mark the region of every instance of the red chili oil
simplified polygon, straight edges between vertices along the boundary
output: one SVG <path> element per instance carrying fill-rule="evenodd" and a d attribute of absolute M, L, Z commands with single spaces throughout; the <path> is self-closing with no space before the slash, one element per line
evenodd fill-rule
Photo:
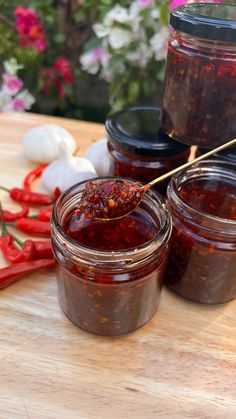
<path fill-rule="evenodd" d="M 160 129 L 160 109 L 156 107 L 135 106 L 113 114 L 106 121 L 106 128 L 108 139 L 108 149 L 112 158 L 112 175 L 121 177 L 132 178 L 145 184 L 171 170 L 187 162 L 190 152 L 190 147 L 182 143 L 171 138 Z M 165 196 L 169 180 L 158 183 L 154 188 Z"/>
<path fill-rule="evenodd" d="M 236 7 L 231 5 L 207 4 L 187 4 L 172 11 L 170 20 L 173 30 L 169 43 L 162 108 L 161 127 L 167 134 L 188 144 L 212 148 L 236 137 L 236 122 L 235 118 L 236 110 L 236 20 Z"/>
<path fill-rule="evenodd" d="M 86 182 L 84 191 L 81 197 L 79 208 L 87 218 L 100 219 L 112 219 L 122 217 L 135 209 L 138 205 L 144 192 L 143 184 L 136 182 L 131 183 L 124 180 L 112 179 L 110 180 L 90 181 Z"/>
<path fill-rule="evenodd" d="M 115 220 L 103 221 L 95 220 L 87 217 L 76 209 L 70 214 L 63 227 L 66 234 L 78 243 L 91 249 L 106 251 L 119 251 L 126 250 L 141 246 L 155 238 L 158 227 L 144 211 L 138 208 L 129 215 L 120 219 Z"/>
<path fill-rule="evenodd" d="M 171 239 L 171 249 L 165 279 L 165 284 L 181 296 L 197 302 L 212 304 L 225 302 L 236 298 L 236 176 L 235 165 L 209 160 L 198 164 L 192 168 L 173 177 L 168 189 L 168 205 L 173 219 L 173 229 Z"/>
<path fill-rule="evenodd" d="M 155 313 L 159 304 L 164 272 L 167 262 L 169 247 L 168 243 L 171 230 L 171 223 L 169 214 L 160 195 L 150 191 L 145 194 L 139 208 L 123 219 L 108 221 L 100 221 L 85 217 L 78 208 L 79 203 L 85 187 L 85 182 L 71 188 L 60 196 L 55 206 L 52 221 L 52 242 L 55 255 L 58 263 L 57 272 L 58 295 L 61 308 L 69 319 L 81 328 L 92 333 L 109 336 L 123 334 L 133 331 L 147 322 Z"/>

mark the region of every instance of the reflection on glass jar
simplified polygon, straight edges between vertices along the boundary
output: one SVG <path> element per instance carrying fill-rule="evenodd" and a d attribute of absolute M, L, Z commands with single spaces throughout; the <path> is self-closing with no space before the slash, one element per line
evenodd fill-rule
<path fill-rule="evenodd" d="M 169 42 L 162 109 L 161 127 L 167 134 L 188 144 L 212 148 L 236 137 L 236 88 L 236 6 L 231 5 L 207 4 L 188 4 L 171 11 L 170 21 L 173 31 Z"/>
<path fill-rule="evenodd" d="M 74 186 L 61 195 L 56 204 L 52 219 L 52 240 L 54 252 L 58 262 L 57 273 L 57 278 L 59 302 L 64 312 L 69 319 L 84 330 L 101 335 L 117 335 L 131 332 L 146 323 L 154 314 L 158 308 L 164 272 L 166 266 L 169 248 L 168 244 L 171 231 L 171 222 L 169 214 L 165 207 L 161 196 L 154 192 L 148 192 L 137 209 L 131 214 L 119 220 L 105 221 L 96 220 L 85 218 L 78 209 L 78 203 L 84 190 L 85 182 Z"/>
<path fill-rule="evenodd" d="M 168 199 L 168 205 L 173 221 L 173 230 L 171 238 L 171 250 L 164 282 L 170 288 L 180 295 L 197 302 L 213 304 L 214 303 L 222 303 L 236 298 L 236 165 L 215 160 L 209 160 L 197 164 L 173 177 L 168 187 L 167 193 Z"/>
<path fill-rule="evenodd" d="M 108 148 L 113 160 L 113 175 L 130 178 L 146 183 L 179 166 L 187 162 L 190 152 L 190 147 L 172 139 L 159 128 L 160 110 L 154 107 L 133 107 L 126 110 L 116 113 L 106 120 L 106 127 L 108 138 Z M 165 196 L 168 180 L 153 186 Z"/>

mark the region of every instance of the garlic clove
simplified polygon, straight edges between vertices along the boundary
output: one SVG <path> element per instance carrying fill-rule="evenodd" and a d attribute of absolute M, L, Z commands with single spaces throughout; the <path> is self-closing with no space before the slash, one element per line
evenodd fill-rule
<path fill-rule="evenodd" d="M 58 125 L 54 124 L 47 124 L 43 125 L 37 126 L 27 131 L 23 139 L 23 151 L 29 160 L 43 164 L 45 163 L 49 163 L 59 158 L 60 148 L 60 144 L 64 144 L 69 153 L 72 154 L 76 151 L 76 142 L 72 135 L 68 131 L 62 127 Z"/>
<path fill-rule="evenodd" d="M 107 139 L 101 139 L 95 143 L 90 146 L 85 152 L 85 157 L 91 161 L 99 177 L 100 176 L 108 176 L 113 174 L 113 160 L 108 150 L 107 143 Z"/>
<path fill-rule="evenodd" d="M 42 182 L 45 188 L 49 193 L 53 194 L 56 187 L 57 187 L 63 192 L 68 188 L 79 182 L 87 180 L 98 176 L 95 169 L 91 162 L 87 159 L 83 157 L 74 157 L 70 156 L 53 162 L 45 169 L 42 175 Z"/>

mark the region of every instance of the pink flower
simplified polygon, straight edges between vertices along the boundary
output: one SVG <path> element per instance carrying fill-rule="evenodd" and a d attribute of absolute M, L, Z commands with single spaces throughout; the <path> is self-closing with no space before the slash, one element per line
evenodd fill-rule
<path fill-rule="evenodd" d="M 142 9 L 144 9 L 151 6 L 155 3 L 155 0 L 138 0 L 137 2 L 138 6 Z"/>
<path fill-rule="evenodd" d="M 95 62 L 99 61 L 106 51 L 107 50 L 103 47 L 98 47 L 96 48 L 95 48 L 91 51 L 93 58 Z"/>
<path fill-rule="evenodd" d="M 49 95 L 53 93 L 58 95 L 60 99 L 64 99 L 67 93 L 66 86 L 75 83 L 72 75 L 69 61 L 63 57 L 58 57 L 51 68 L 46 68 L 42 69 L 41 74 L 43 81 L 43 85 L 42 90 L 45 95 Z"/>
<path fill-rule="evenodd" d="M 169 9 L 172 10 L 184 4 L 188 3 L 188 1 L 186 0 L 172 0 L 172 1 L 169 5 Z"/>
<path fill-rule="evenodd" d="M 58 72 L 59 74 L 64 80 L 67 84 L 71 84 L 74 82 L 73 77 L 72 75 L 69 61 L 66 58 L 62 57 L 58 57 L 55 62 L 53 66 Z"/>
<path fill-rule="evenodd" d="M 13 99 L 11 103 L 11 107 L 13 111 L 23 111 L 25 109 L 26 105 L 23 99 L 18 98 L 14 98 L 16 99 Z"/>
<path fill-rule="evenodd" d="M 111 58 L 106 48 L 102 47 L 98 47 L 96 48 L 95 48 L 90 51 L 86 52 L 80 57 L 80 61 L 82 66 L 82 69 L 90 74 L 97 74 L 99 70 L 100 66 L 101 63 L 102 67 L 106 67 L 108 64 Z"/>
<path fill-rule="evenodd" d="M 23 86 L 23 82 L 19 78 L 15 76 L 11 76 L 6 73 L 3 73 L 3 76 L 2 76 L 4 84 L 3 83 L 3 88 L 7 93 L 11 95 L 15 95 Z"/>
<path fill-rule="evenodd" d="M 172 10 L 180 6 L 185 4 L 192 3 L 192 1 L 190 0 L 172 0 L 172 1 L 169 6 L 169 9 Z M 213 1 L 207 0 L 196 0 L 195 3 L 210 3 L 208 2 L 219 4 L 223 1 L 221 0 L 211 0 Z"/>
<path fill-rule="evenodd" d="M 19 41 L 22 46 L 36 48 L 40 52 L 44 51 L 46 47 L 46 43 L 44 31 L 42 23 L 40 21 L 38 16 L 36 12 L 30 8 L 25 8 L 20 5 L 15 10 L 16 21 L 16 25 L 19 36 Z"/>

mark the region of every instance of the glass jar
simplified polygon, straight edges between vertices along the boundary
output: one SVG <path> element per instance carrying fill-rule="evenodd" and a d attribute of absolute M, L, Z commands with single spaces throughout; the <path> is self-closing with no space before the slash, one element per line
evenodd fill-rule
<path fill-rule="evenodd" d="M 161 127 L 169 135 L 187 144 L 211 148 L 236 137 L 236 91 L 235 87 L 236 83 L 236 6 L 220 4 L 189 4 L 179 7 L 172 11 L 170 17 L 170 23 L 173 29 L 169 42 L 162 107 Z"/>
<path fill-rule="evenodd" d="M 66 316 L 79 327 L 89 332 L 102 335 L 114 335 L 125 334 L 138 328 L 150 320 L 158 308 L 164 273 L 167 261 L 169 249 L 168 243 L 171 231 L 171 219 L 160 195 L 154 192 L 146 193 L 136 214 L 125 217 L 121 220 L 100 222 L 90 219 L 82 219 L 91 227 L 86 237 L 90 242 L 86 246 L 68 234 L 67 224 L 69 219 L 69 225 L 76 213 L 75 209 L 85 188 L 85 181 L 72 187 L 63 193 L 58 199 L 54 208 L 52 219 L 52 243 L 57 263 L 57 278 L 59 303 Z M 145 236 L 145 241 L 140 246 L 134 247 L 129 243 L 128 249 L 112 251 L 110 244 L 115 240 L 122 240 L 125 235 L 132 240 L 132 234 L 133 225 L 138 219 Z M 153 234 L 151 240 L 146 231 L 142 226 L 143 221 L 152 228 Z M 106 250 L 100 250 L 102 240 L 110 247 Z M 74 221 L 75 230 L 79 231 L 79 218 Z M 131 232 L 128 237 L 127 229 Z"/>
<path fill-rule="evenodd" d="M 172 216 L 173 226 L 170 255 L 164 281 L 166 285 L 180 295 L 196 302 L 212 304 L 226 302 L 236 298 L 236 166 L 233 164 L 215 160 L 200 162 L 189 169 L 182 171 L 172 178 L 167 191 L 168 207 Z"/>
<path fill-rule="evenodd" d="M 113 175 L 130 178 L 146 183 L 163 174 L 187 162 L 190 152 L 190 147 L 172 139 L 159 128 L 160 120 L 160 109 L 155 107 L 132 107 L 123 111 L 116 113 L 106 120 L 106 128 L 108 139 L 108 149 L 112 158 Z M 165 194 L 168 183 L 168 180 L 154 186 L 158 192 Z"/>
<path fill-rule="evenodd" d="M 236 146 L 232 146 L 230 147 L 225 149 L 220 152 L 213 155 L 213 159 L 214 158 L 227 161 L 236 164 Z M 208 150 L 200 148 L 197 148 L 196 153 L 196 157 L 197 157 L 206 153 Z"/>

